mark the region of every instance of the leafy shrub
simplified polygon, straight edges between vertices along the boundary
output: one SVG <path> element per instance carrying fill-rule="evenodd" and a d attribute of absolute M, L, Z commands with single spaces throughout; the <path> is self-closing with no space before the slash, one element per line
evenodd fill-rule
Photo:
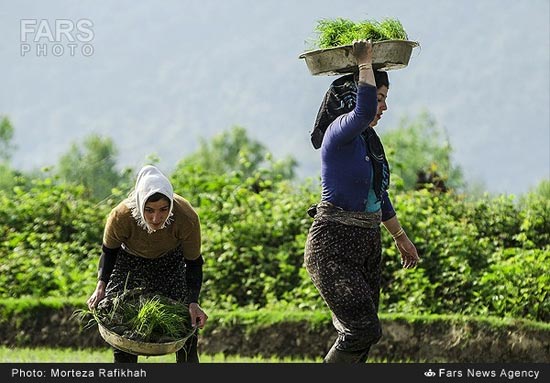
<path fill-rule="evenodd" d="M 550 297 L 549 293 L 550 279 L 550 249 L 523 250 L 518 248 L 511 248 L 498 251 L 494 256 L 494 262 L 475 283 L 475 291 L 472 306 L 481 308 L 481 311 L 494 315 L 504 317 L 528 318 L 543 322 L 550 322 Z"/>
<path fill-rule="evenodd" d="M 548 182 L 543 182 L 539 188 L 528 193 L 519 200 L 512 196 L 485 196 L 473 200 L 457 193 L 399 188 L 391 195 L 400 221 L 419 251 L 421 262 L 415 270 L 403 270 L 392 238 L 382 228 L 383 258 L 381 310 L 393 312 L 490 315 L 548 321 L 550 310 L 548 302 L 548 262 L 550 255 L 550 203 Z M 199 213 L 203 230 L 204 282 L 201 297 L 203 304 L 224 308 L 273 306 L 279 303 L 304 309 L 321 309 L 324 305 L 303 267 L 303 252 L 307 234 L 312 221 L 305 210 L 319 199 L 319 185 L 311 180 L 299 183 L 292 180 L 294 162 L 274 161 L 262 146 L 249 141 L 240 129 L 216 143 L 227 143 L 231 149 L 220 156 L 232 166 L 211 166 L 209 161 L 199 161 L 196 157 L 180 162 L 171 177 L 175 190 L 189 200 Z M 0 297 L 48 297 L 52 296 L 87 297 L 95 287 L 97 265 L 105 219 L 111 208 L 126 195 L 117 190 L 109 199 L 96 203 L 87 198 L 82 187 L 58 183 L 46 178 L 0 191 Z M 202 149 L 205 153 L 217 152 L 219 148 L 205 145 Z"/>
<path fill-rule="evenodd" d="M 305 211 L 315 198 L 307 186 L 297 187 L 288 181 L 278 179 L 277 175 L 266 170 L 258 172 L 247 178 L 240 172 L 210 176 L 196 167 L 187 168 L 182 166 L 172 176 L 176 190 L 193 190 L 189 195 L 201 218 L 204 240 L 203 249 L 205 261 L 205 269 L 204 290 L 209 299 L 227 304 L 246 305 L 251 303 L 264 306 L 267 302 L 267 295 L 279 299 L 302 281 L 300 270 L 303 262 L 303 248 L 305 241 L 305 235 L 311 222 Z"/>
<path fill-rule="evenodd" d="M 50 179 L 34 181 L 32 187 L 27 191 L 17 187 L 10 193 L 0 191 L 0 253 L 3 259 L 0 276 L 0 296 L 4 297 L 62 295 L 82 295 L 87 287 L 95 285 L 93 278 L 97 265 L 92 265 L 88 259 L 97 261 L 101 244 L 101 239 L 106 208 L 92 203 L 82 197 L 83 188 L 66 185 L 54 185 Z"/>

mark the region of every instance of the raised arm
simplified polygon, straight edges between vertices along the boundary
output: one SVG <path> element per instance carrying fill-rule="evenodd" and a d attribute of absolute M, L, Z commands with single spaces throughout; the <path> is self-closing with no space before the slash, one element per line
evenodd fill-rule
<path fill-rule="evenodd" d="M 376 85 L 372 65 L 372 42 L 364 40 L 358 40 L 353 43 L 353 53 L 358 64 L 359 74 L 357 87 L 356 104 L 354 110 L 337 118 L 330 130 L 326 133 L 331 136 L 330 142 L 335 145 L 344 145 L 352 140 L 363 132 L 368 125 L 375 117 L 377 109 L 377 104 Z"/>
<path fill-rule="evenodd" d="M 376 87 L 376 83 L 372 66 L 372 52 L 373 48 L 371 40 L 359 40 L 353 42 L 353 50 L 352 50 L 357 62 L 359 71 L 359 77 L 358 81 L 359 85 L 366 84 Z"/>

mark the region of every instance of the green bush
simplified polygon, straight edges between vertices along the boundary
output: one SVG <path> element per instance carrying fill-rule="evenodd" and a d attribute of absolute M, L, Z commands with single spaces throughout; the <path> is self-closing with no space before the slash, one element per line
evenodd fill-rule
<path fill-rule="evenodd" d="M 498 251 L 493 257 L 494 262 L 475 283 L 475 291 L 472 306 L 480 308 L 477 313 L 489 313 L 496 316 L 507 316 L 519 318 L 528 318 L 544 322 L 550 322 L 550 298 L 549 294 L 550 278 L 550 249 L 525 250 L 516 248 L 511 248 Z"/>
<path fill-rule="evenodd" d="M 550 246 L 548 222 L 548 199 L 539 190 L 530 192 L 521 200 L 500 196 L 470 200 L 461 195 L 420 190 L 395 193 L 392 198 L 401 222 L 418 249 L 422 261 L 415 270 L 402 270 L 399 255 L 390 236 L 383 230 L 383 264 L 381 310 L 388 312 L 485 315 L 549 321 L 550 305 L 548 301 Z M 310 180 L 300 184 L 285 178 L 280 170 L 269 166 L 233 172 L 213 173 L 196 164 L 180 164 L 171 176 L 175 190 L 189 200 L 199 213 L 203 230 L 204 282 L 201 298 L 205 307 L 233 308 L 246 306 L 265 307 L 281 303 L 304 309 L 323 309 L 324 305 L 303 267 L 303 251 L 308 230 L 312 222 L 305 210 L 319 199 L 319 186 Z M 44 180 L 34 182 L 28 190 L 0 191 L 0 255 L 3 259 L 0 276 L 0 298 L 29 296 L 38 297 L 68 296 L 85 298 L 93 291 L 105 219 L 109 211 L 123 196 L 119 195 L 96 204 L 85 198 L 82 188 Z"/>
<path fill-rule="evenodd" d="M 281 299 L 285 293 L 299 285 L 303 277 L 300 272 L 303 261 L 303 248 L 310 221 L 306 211 L 315 198 L 307 186 L 298 187 L 289 181 L 278 178 L 277 174 L 264 170 L 248 177 L 237 171 L 226 175 L 209 175 L 199 168 L 180 166 L 172 177 L 176 190 L 191 191 L 188 195 L 200 215 L 203 234 L 203 252 L 205 260 L 205 280 L 203 290 L 208 298 L 213 301 L 239 305 L 256 304 L 263 306 L 269 299 Z"/>
<path fill-rule="evenodd" d="M 14 188 L 12 193 L 0 191 L 0 254 L 3 258 L 0 276 L 0 297 L 81 295 L 88 293 L 86 288 L 95 285 L 93 280 L 96 267 L 89 261 L 98 259 L 106 207 L 95 205 L 82 197 L 83 188 L 66 185 L 54 185 L 50 179 L 34 181 L 32 187 L 26 191 L 18 187 Z"/>

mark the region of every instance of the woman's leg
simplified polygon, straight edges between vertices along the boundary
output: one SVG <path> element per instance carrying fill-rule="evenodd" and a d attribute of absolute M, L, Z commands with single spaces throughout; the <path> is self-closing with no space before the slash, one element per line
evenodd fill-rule
<path fill-rule="evenodd" d="M 322 363 L 365 363 L 367 359 L 370 347 L 366 349 L 358 351 L 345 351 L 337 349 L 338 342 L 335 342 L 324 358 Z"/>
<path fill-rule="evenodd" d="M 136 355 L 125 352 L 116 348 L 113 348 L 114 359 L 114 363 L 137 363 L 138 359 L 138 356 Z"/>
<path fill-rule="evenodd" d="M 337 224 L 325 223 L 313 228 L 308 239 L 305 256 L 306 268 L 314 284 L 333 314 L 333 323 L 338 334 L 338 338 L 323 360 L 328 363 L 332 362 L 353 363 L 365 362 L 371 346 L 381 338 L 381 329 L 377 313 L 380 266 L 380 250 L 379 231 L 375 229 L 364 229 L 350 226 L 342 227 Z"/>
<path fill-rule="evenodd" d="M 197 347 L 198 343 L 198 335 L 194 334 L 188 339 L 184 345 L 176 354 L 176 363 L 200 363 L 198 355 L 198 351 Z"/>

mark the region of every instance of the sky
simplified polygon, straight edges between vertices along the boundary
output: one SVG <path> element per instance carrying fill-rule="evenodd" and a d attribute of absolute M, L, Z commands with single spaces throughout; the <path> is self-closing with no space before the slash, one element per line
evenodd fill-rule
<path fill-rule="evenodd" d="M 198 143 L 236 125 L 246 128 L 251 137 L 263 143 L 276 157 L 293 156 L 299 162 L 299 177 L 319 176 L 319 152 L 310 147 L 309 134 L 323 96 L 334 76 L 312 76 L 299 55 L 311 47 L 315 25 L 321 19 L 342 17 L 354 20 L 398 18 L 412 40 L 419 42 L 407 67 L 389 72 L 391 85 L 387 111 L 377 127 L 379 134 L 397 128 L 402 120 L 413 120 L 426 110 L 446 134 L 453 149 L 453 162 L 461 167 L 468 183 L 479 184 L 492 193 L 522 194 L 550 177 L 550 58 L 550 2 L 546 0 L 388 0 L 296 1 L 284 0 L 120 1 L 0 1 L 0 115 L 9 117 L 15 130 L 12 166 L 24 171 L 54 165 L 63 153 L 92 133 L 113 138 L 117 149 L 119 166 L 140 167 L 151 153 L 158 156 L 165 171 L 172 169 L 179 160 L 197 149 Z"/>

